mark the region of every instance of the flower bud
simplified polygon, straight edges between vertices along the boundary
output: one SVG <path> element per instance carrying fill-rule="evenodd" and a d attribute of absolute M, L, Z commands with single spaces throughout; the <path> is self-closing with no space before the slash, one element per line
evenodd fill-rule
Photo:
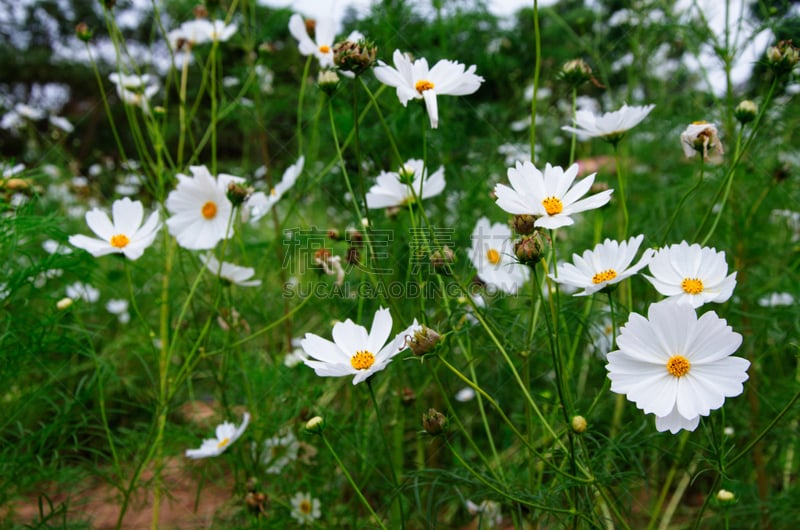
<path fill-rule="evenodd" d="M 406 344 L 413 353 L 419 357 L 432 352 L 440 340 L 440 335 L 434 330 L 423 324 L 414 330 L 412 337 L 406 337 Z"/>
<path fill-rule="evenodd" d="M 439 274 L 447 275 L 451 274 L 451 266 L 455 260 L 455 252 L 447 246 L 444 246 L 440 249 L 438 249 L 431 253 L 430 260 L 432 266 L 435 272 Z"/>
<path fill-rule="evenodd" d="M 373 42 L 362 39 L 357 42 L 347 40 L 336 43 L 333 48 L 334 63 L 339 69 L 359 75 L 368 69 L 375 63 L 377 54 L 377 48 Z"/>
<path fill-rule="evenodd" d="M 572 418 L 571 422 L 571 426 L 574 432 L 580 434 L 586 431 L 587 427 L 587 421 L 583 416 L 577 415 Z"/>
<path fill-rule="evenodd" d="M 782 40 L 775 46 L 769 47 L 766 54 L 767 62 L 772 69 L 779 75 L 787 74 L 791 72 L 800 59 L 800 52 L 797 47 L 793 46 L 791 40 Z"/>
<path fill-rule="evenodd" d="M 723 503 L 729 503 L 735 499 L 734 493 L 724 489 L 720 489 L 716 495 L 717 500 Z"/>
<path fill-rule="evenodd" d="M 75 28 L 75 32 L 78 39 L 84 42 L 89 42 L 93 36 L 93 32 L 85 22 L 80 22 Z"/>
<path fill-rule="evenodd" d="M 542 250 L 544 246 L 541 236 L 538 232 L 535 232 L 531 235 L 525 236 L 519 241 L 514 244 L 514 251 L 517 258 L 521 263 L 532 266 L 536 264 L 541 260 L 542 254 Z"/>
<path fill-rule="evenodd" d="M 312 434 L 320 434 L 323 430 L 325 426 L 325 420 L 320 416 L 314 416 L 306 422 L 305 427 L 306 431 Z"/>
<path fill-rule="evenodd" d="M 62 311 L 67 309 L 73 304 L 73 300 L 69 297 L 65 297 L 58 301 L 56 305 L 57 309 Z"/>
<path fill-rule="evenodd" d="M 400 395 L 401 403 L 405 406 L 409 406 L 413 404 L 416 399 L 416 395 L 410 387 L 406 386 L 401 390 Z"/>
<path fill-rule="evenodd" d="M 744 100 L 738 104 L 734 112 L 734 115 L 739 122 L 743 125 L 754 120 L 757 114 L 758 110 L 757 104 L 750 100 Z"/>
<path fill-rule="evenodd" d="M 559 78 L 576 87 L 592 79 L 592 70 L 582 59 L 578 58 L 566 62 L 562 67 L 558 75 Z"/>
<path fill-rule="evenodd" d="M 242 184 L 231 182 L 228 187 L 226 195 L 234 206 L 239 206 L 245 202 L 248 197 L 252 194 L 253 188 L 242 185 Z"/>
<path fill-rule="evenodd" d="M 201 4 L 197 4 L 193 9 L 193 13 L 196 19 L 203 19 L 208 18 L 209 13 L 207 7 Z"/>
<path fill-rule="evenodd" d="M 531 235 L 535 230 L 534 224 L 537 218 L 535 216 L 527 214 L 521 214 L 514 217 L 511 223 L 513 230 L 520 235 Z"/>
<path fill-rule="evenodd" d="M 339 85 L 340 80 L 339 77 L 334 70 L 323 70 L 319 72 L 318 81 L 319 88 L 330 97 L 335 92 Z"/>
<path fill-rule="evenodd" d="M 434 435 L 438 435 L 444 432 L 448 423 L 446 416 L 432 408 L 430 408 L 427 413 L 424 413 L 422 419 L 424 431 L 429 434 Z"/>

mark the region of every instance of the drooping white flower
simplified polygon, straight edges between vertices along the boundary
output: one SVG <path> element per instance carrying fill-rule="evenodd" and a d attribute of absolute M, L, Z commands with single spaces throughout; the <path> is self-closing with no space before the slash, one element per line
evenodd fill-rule
<path fill-rule="evenodd" d="M 477 270 L 479 278 L 490 288 L 495 288 L 509 294 L 514 294 L 529 279 L 529 270 L 527 266 L 520 264 L 514 256 L 511 230 L 508 225 L 501 223 L 490 224 L 487 218 L 483 217 L 478 220 L 471 236 L 472 244 L 469 254 L 470 261 Z"/>
<path fill-rule="evenodd" d="M 415 194 L 419 200 L 430 198 L 439 194 L 445 189 L 444 167 L 440 166 L 438 170 L 429 176 L 424 166 L 423 161 L 418 159 L 409 159 L 398 172 L 381 172 L 376 179 L 376 184 L 372 186 L 366 196 L 367 207 L 371 209 L 405 206 L 413 202 Z"/>
<path fill-rule="evenodd" d="M 222 279 L 232 284 L 243 286 L 256 286 L 261 285 L 261 280 L 255 280 L 251 279 L 255 273 L 255 269 L 248 267 L 242 267 L 223 261 L 221 264 L 218 259 L 212 254 L 208 253 L 201 258 L 208 270 L 213 274 L 217 275 Z"/>
<path fill-rule="evenodd" d="M 609 353 L 607 368 L 612 391 L 624 395 L 646 413 L 656 415 L 656 426 L 659 431 L 670 430 L 673 434 L 682 429 L 692 430 L 697 426 L 700 416 L 706 416 L 723 405 L 725 398 L 739 395 L 743 390 L 742 384 L 748 377 L 746 371 L 751 364 L 746 359 L 731 356 L 742 343 L 742 337 L 714 312 L 707 312 L 699 318 L 691 306 L 670 301 L 650 305 L 647 318 L 635 313 L 631 314 L 628 322 L 623 326 L 617 339 L 618 350 Z"/>
<path fill-rule="evenodd" d="M 497 184 L 495 190 L 497 205 L 505 211 L 515 215 L 525 214 L 537 216 L 534 226 L 551 229 L 575 224 L 570 215 L 601 207 L 609 202 L 613 190 L 609 189 L 583 199 L 579 199 L 588 192 L 594 181 L 595 172 L 580 181 L 574 182 L 579 170 L 579 164 L 574 164 L 565 171 L 560 167 L 546 164 L 544 174 L 529 161 L 517 162 L 515 167 L 509 168 L 507 173 L 510 185 Z"/>
<path fill-rule="evenodd" d="M 298 46 L 299 50 L 302 55 L 314 55 L 318 60 L 321 68 L 332 68 L 334 64 L 333 61 L 333 47 L 335 35 L 335 24 L 334 20 L 328 17 L 319 17 L 313 20 L 313 26 L 314 40 L 309 35 L 306 24 L 301 15 L 296 13 L 291 16 L 289 23 L 289 29 L 291 34 L 298 42 Z"/>
<path fill-rule="evenodd" d="M 319 499 L 312 498 L 310 493 L 297 492 L 290 501 L 292 508 L 291 516 L 301 525 L 311 525 L 316 520 L 321 517 L 321 507 Z"/>
<path fill-rule="evenodd" d="M 335 324 L 332 331 L 333 342 L 308 332 L 300 343 L 308 357 L 303 363 L 314 369 L 317 375 L 323 377 L 337 377 L 354 375 L 353 384 L 358 384 L 384 368 L 391 362 L 392 358 L 407 348 L 406 341 L 410 329 L 418 325 L 416 321 L 406 330 L 400 333 L 387 343 L 392 326 L 392 318 L 388 309 L 380 308 L 375 314 L 371 330 L 367 332 L 366 328 L 349 319 Z"/>
<path fill-rule="evenodd" d="M 161 226 L 158 211 L 151 213 L 147 220 L 142 224 L 144 210 L 141 202 L 125 197 L 115 201 L 112 206 L 113 223 L 107 213 L 95 207 L 84 215 L 89 228 L 99 237 L 94 238 L 83 235 L 73 235 L 69 237 L 69 243 L 90 252 L 93 256 L 98 257 L 114 253 L 124 254 L 128 259 L 135 260 L 142 256 L 144 252 L 153 242 Z"/>
<path fill-rule="evenodd" d="M 644 275 L 660 294 L 696 308 L 708 302 L 722 303 L 729 299 L 736 285 L 736 272 L 729 275 L 724 251 L 717 252 L 715 249 L 694 244 L 690 245 L 684 240 L 683 242 L 660 249 L 649 263 L 649 270 L 652 276 Z"/>
<path fill-rule="evenodd" d="M 287 191 L 293 187 L 303 170 L 305 157 L 301 156 L 296 163 L 288 167 L 284 172 L 281 181 L 272 188 L 268 195 L 263 192 L 257 192 L 252 194 L 248 199 L 245 206 L 242 210 L 243 216 L 248 216 L 250 223 L 255 223 L 268 213 Z"/>
<path fill-rule="evenodd" d="M 655 254 L 655 249 L 646 249 L 639 261 L 635 265 L 631 264 L 645 235 L 639 235 L 621 243 L 610 239 L 596 245 L 593 250 L 586 250 L 582 256 L 573 253 L 573 263 L 563 263 L 558 265 L 556 274 L 549 274 L 550 278 L 560 284 L 569 285 L 584 290 L 575 294 L 577 296 L 590 295 L 612 285 L 616 284 L 633 275 L 648 264 Z"/>
<path fill-rule="evenodd" d="M 719 139 L 717 129 L 714 124 L 703 121 L 697 121 L 690 124 L 680 135 L 681 143 L 684 153 L 687 158 L 691 158 L 700 153 L 704 160 L 719 161 L 724 153 L 723 145 Z"/>
<path fill-rule="evenodd" d="M 224 422 L 216 427 L 215 438 L 205 439 L 202 443 L 201 447 L 197 449 L 190 449 L 186 450 L 185 455 L 190 458 L 195 459 L 217 456 L 221 454 L 235 441 L 243 434 L 249 422 L 250 417 L 249 413 L 244 412 L 242 424 L 238 428 L 233 424 L 229 422 Z"/>
<path fill-rule="evenodd" d="M 264 441 L 264 450 L 261 456 L 261 461 L 266 467 L 265 472 L 268 474 L 279 474 L 288 464 L 297 459 L 300 446 L 299 442 L 293 432 L 289 430 Z"/>
<path fill-rule="evenodd" d="M 475 74 L 476 66 L 472 65 L 467 69 L 460 63 L 448 60 L 439 60 L 430 70 L 426 58 L 418 59 L 412 62 L 408 57 L 399 50 L 395 50 L 393 56 L 394 68 L 381 61 L 374 69 L 374 73 L 377 79 L 383 83 L 396 88 L 398 98 L 403 106 L 407 106 L 408 101 L 412 99 L 424 99 L 432 128 L 438 128 L 438 118 L 437 95 L 467 95 L 476 92 L 484 80 L 481 76 Z"/>
<path fill-rule="evenodd" d="M 589 111 L 581 110 L 575 113 L 575 126 L 562 126 L 563 130 L 574 133 L 582 140 L 597 137 L 603 138 L 611 142 L 618 142 L 625 132 L 634 127 L 644 120 L 656 105 L 652 104 L 644 106 L 632 106 L 624 105 L 618 110 L 597 115 Z"/>
<path fill-rule="evenodd" d="M 213 248 L 220 240 L 230 238 L 233 234 L 233 221 L 231 217 L 233 206 L 227 196 L 228 184 L 244 182 L 243 178 L 223 173 L 214 178 L 205 166 L 190 166 L 192 177 L 178 173 L 178 185 L 167 197 L 166 206 L 172 216 L 166 221 L 169 231 L 183 248 L 193 250 Z"/>

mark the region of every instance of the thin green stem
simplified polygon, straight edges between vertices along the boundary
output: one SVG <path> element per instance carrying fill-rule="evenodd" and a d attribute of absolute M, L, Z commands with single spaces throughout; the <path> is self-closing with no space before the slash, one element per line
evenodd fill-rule
<path fill-rule="evenodd" d="M 704 158 L 700 157 L 700 167 L 699 176 L 696 182 L 681 198 L 678 204 L 674 209 L 668 225 L 663 234 L 660 245 L 663 247 L 665 243 L 683 205 L 688 198 L 690 196 L 697 190 L 702 183 L 704 178 L 705 164 Z"/>

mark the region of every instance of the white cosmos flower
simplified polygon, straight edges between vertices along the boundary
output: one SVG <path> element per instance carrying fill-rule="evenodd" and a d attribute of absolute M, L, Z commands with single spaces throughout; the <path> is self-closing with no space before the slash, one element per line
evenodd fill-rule
<path fill-rule="evenodd" d="M 256 286 L 261 285 L 261 280 L 251 280 L 256 271 L 252 268 L 238 266 L 224 261 L 221 263 L 213 254 L 209 253 L 201 258 L 208 270 L 222 279 L 232 284 L 243 286 Z"/>
<path fill-rule="evenodd" d="M 412 99 L 424 99 L 432 128 L 438 128 L 438 118 L 437 95 L 468 95 L 477 91 L 484 79 L 474 73 L 477 66 L 473 65 L 467 69 L 460 63 L 448 60 L 440 60 L 430 70 L 426 58 L 417 59 L 413 62 L 399 50 L 395 50 L 393 56 L 394 68 L 381 61 L 374 69 L 374 73 L 377 79 L 385 84 L 396 88 L 398 98 L 403 106 L 407 106 L 408 101 Z"/>
<path fill-rule="evenodd" d="M 215 20 L 210 22 L 207 37 L 209 41 L 219 41 L 223 42 L 228 41 L 233 34 L 235 34 L 238 28 L 237 24 L 226 24 L 224 20 Z"/>
<path fill-rule="evenodd" d="M 573 263 L 562 263 L 557 266 L 557 274 L 549 274 L 550 278 L 560 284 L 565 284 L 584 290 L 575 294 L 577 296 L 590 295 L 612 285 L 616 284 L 633 275 L 648 264 L 655 254 L 655 249 L 646 249 L 639 261 L 631 266 L 633 260 L 645 235 L 631 237 L 628 241 L 620 242 L 608 239 L 596 245 L 593 250 L 586 250 L 582 256 L 573 253 Z"/>
<path fill-rule="evenodd" d="M 300 447 L 299 442 L 292 431 L 287 431 L 264 441 L 264 451 L 261 456 L 262 463 L 266 466 L 265 472 L 268 474 L 280 474 L 284 467 L 293 461 L 297 459 Z"/>
<path fill-rule="evenodd" d="M 195 459 L 217 456 L 221 454 L 235 441 L 240 437 L 245 430 L 249 422 L 250 417 L 249 413 L 244 412 L 242 424 L 238 428 L 233 424 L 229 422 L 224 422 L 216 427 L 215 438 L 205 439 L 200 448 L 186 450 L 185 455 L 190 458 Z"/>
<path fill-rule="evenodd" d="M 483 217 L 478 220 L 471 236 L 472 246 L 469 253 L 469 257 L 481 280 L 490 288 L 497 288 L 508 294 L 515 294 L 528 279 L 529 271 L 527 266 L 520 264 L 514 255 L 511 230 L 508 225 L 501 223 L 490 224 L 487 218 Z"/>
<path fill-rule="evenodd" d="M 115 72 L 108 75 L 110 80 L 115 85 L 117 93 L 121 100 L 129 105 L 141 107 L 146 112 L 150 111 L 149 101 L 159 90 L 159 83 L 149 74 L 135 75 L 120 74 Z"/>
<path fill-rule="evenodd" d="M 313 498 L 309 493 L 297 492 L 292 498 L 290 502 L 292 507 L 291 515 L 300 525 L 313 524 L 315 520 L 320 518 L 321 514 L 321 507 L 319 499 Z"/>
<path fill-rule="evenodd" d="M 575 113 L 575 127 L 569 126 L 562 126 L 563 130 L 574 133 L 583 140 L 596 137 L 600 137 L 612 142 L 617 142 L 626 131 L 634 127 L 644 120 L 656 105 L 652 104 L 644 106 L 632 106 L 624 105 L 618 110 L 597 115 L 589 111 L 581 110 Z"/>
<path fill-rule="evenodd" d="M 354 385 L 364 381 L 375 373 L 386 367 L 394 356 L 407 348 L 406 339 L 412 329 L 418 325 L 416 321 L 409 327 L 387 343 L 392 327 L 392 319 L 388 309 L 380 308 L 375 314 L 371 330 L 367 332 L 366 328 L 349 319 L 335 324 L 332 331 L 333 343 L 314 334 L 307 333 L 301 343 L 305 353 L 310 357 L 303 360 L 304 364 L 314 369 L 318 376 L 327 377 L 336 377 L 354 375 L 353 381 Z"/>
<path fill-rule="evenodd" d="M 575 222 L 570 216 L 576 213 L 598 208 L 608 203 L 613 190 L 609 189 L 583 199 L 579 199 L 588 192 L 594 181 L 595 172 L 575 183 L 579 168 L 579 164 L 574 164 L 565 171 L 560 167 L 546 164 L 544 174 L 529 161 L 517 162 L 515 168 L 509 168 L 507 173 L 511 187 L 498 183 L 495 189 L 497 205 L 505 211 L 515 215 L 527 214 L 536 216 L 535 226 L 550 229 L 571 225 Z"/>
<path fill-rule="evenodd" d="M 659 250 L 649 264 L 649 270 L 652 276 L 644 275 L 659 293 L 681 303 L 688 304 L 696 308 L 708 302 L 722 303 L 729 299 L 736 285 L 736 272 L 729 275 L 724 251 L 718 252 L 715 249 L 694 244 L 690 245 L 685 241 L 679 243 Z"/>
<path fill-rule="evenodd" d="M 178 173 L 178 185 L 167 197 L 166 208 L 173 215 L 166 221 L 169 231 L 183 248 L 193 250 L 213 248 L 220 240 L 230 238 L 234 232 L 231 216 L 233 206 L 227 196 L 228 184 L 244 182 L 243 178 L 220 173 L 215 179 L 205 166 L 190 166 L 192 177 Z"/>
<path fill-rule="evenodd" d="M 702 154 L 704 160 L 710 160 L 715 162 L 720 161 L 724 152 L 723 145 L 719 139 L 717 129 L 714 124 L 703 121 L 697 121 L 690 124 L 680 135 L 681 143 L 684 153 L 687 158 L 692 158 L 698 153 Z"/>
<path fill-rule="evenodd" d="M 306 24 L 301 15 L 295 13 L 291 17 L 289 23 L 289 29 L 291 34 L 298 42 L 298 46 L 299 50 L 302 55 L 314 55 L 318 60 L 321 68 L 332 68 L 334 64 L 333 61 L 333 47 L 335 35 L 335 23 L 333 19 L 326 17 L 319 17 L 314 20 L 314 39 L 312 40 L 308 33 Z"/>
<path fill-rule="evenodd" d="M 785 292 L 775 292 L 758 299 L 758 305 L 762 307 L 768 307 L 789 306 L 794 305 L 795 300 L 791 293 Z"/>
<path fill-rule="evenodd" d="M 129 304 L 127 300 L 123 299 L 110 299 L 106 304 L 106 310 L 110 313 L 118 317 L 118 321 L 122 324 L 127 324 L 130 320 L 130 315 L 128 311 Z"/>
<path fill-rule="evenodd" d="M 69 243 L 90 252 L 93 256 L 98 257 L 114 253 L 124 254 L 128 259 L 137 260 L 153 242 L 161 226 L 158 212 L 151 213 L 147 220 L 142 224 L 144 211 L 141 201 L 133 201 L 126 197 L 115 201 L 112 206 L 113 223 L 106 213 L 98 208 L 94 208 L 85 214 L 85 219 L 89 227 L 99 238 L 94 238 L 83 235 L 73 235 L 69 237 Z"/>
<path fill-rule="evenodd" d="M 647 318 L 633 312 L 617 338 L 618 349 L 609 353 L 607 368 L 612 392 L 624 394 L 646 413 L 657 415 L 656 426 L 659 431 L 668 430 L 675 433 L 682 429 L 693 430 L 699 422 L 699 416 L 706 416 L 723 405 L 725 398 L 739 395 L 743 390 L 742 384 L 748 377 L 746 371 L 751 364 L 746 359 L 731 356 L 740 346 L 743 338 L 714 312 L 706 312 L 699 319 L 691 306 L 670 301 L 650 305 Z"/>
<path fill-rule="evenodd" d="M 84 300 L 90 303 L 94 303 L 98 301 L 99 297 L 99 291 L 91 285 L 80 282 L 76 282 L 66 287 L 66 293 L 68 297 L 74 300 Z"/>
<path fill-rule="evenodd" d="M 438 170 L 429 176 L 422 160 L 416 159 L 409 159 L 398 172 L 387 172 L 383 171 L 377 176 L 376 183 L 370 189 L 366 196 L 367 207 L 371 209 L 402 206 L 413 203 L 415 193 L 418 199 L 426 199 L 440 194 L 445 189 L 444 167 L 440 166 Z"/>
<path fill-rule="evenodd" d="M 254 193 L 249 197 L 245 206 L 242 210 L 242 215 L 249 218 L 250 223 L 255 223 L 268 213 L 287 191 L 293 187 L 303 170 L 305 157 L 301 156 L 296 163 L 288 167 L 285 171 L 280 182 L 271 189 L 268 195 L 263 192 L 258 192 Z"/>

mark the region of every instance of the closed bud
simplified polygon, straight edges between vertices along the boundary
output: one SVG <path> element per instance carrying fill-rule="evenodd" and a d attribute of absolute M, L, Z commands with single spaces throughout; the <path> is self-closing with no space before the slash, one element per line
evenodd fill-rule
<path fill-rule="evenodd" d="M 238 206 L 244 203 L 253 191 L 253 188 L 242 185 L 242 184 L 231 182 L 228 187 L 227 194 L 228 198 L 234 206 Z"/>
<path fill-rule="evenodd" d="M 69 308 L 73 303 L 72 299 L 68 297 L 64 297 L 66 298 L 63 298 L 57 302 L 56 306 L 58 310 L 65 310 Z"/>
<path fill-rule="evenodd" d="M 758 108 L 756 103 L 750 100 L 744 100 L 738 104 L 733 114 L 739 122 L 743 125 L 754 120 L 758 111 Z"/>
<path fill-rule="evenodd" d="M 321 90 L 330 97 L 335 92 L 339 85 L 340 79 L 334 70 L 323 70 L 319 72 L 318 80 L 318 84 Z"/>
<path fill-rule="evenodd" d="M 592 80 L 592 69 L 582 59 L 578 58 L 569 61 L 564 64 L 558 75 L 558 77 L 568 83 L 577 87 L 587 81 Z"/>
<path fill-rule="evenodd" d="M 416 395 L 410 387 L 407 386 L 402 389 L 400 393 L 401 403 L 405 406 L 409 406 L 413 404 L 416 399 Z"/>
<path fill-rule="evenodd" d="M 314 416 L 306 422 L 305 426 L 305 430 L 312 434 L 320 434 L 324 430 L 325 424 L 324 419 L 320 416 Z"/>
<path fill-rule="evenodd" d="M 327 237 L 333 241 L 337 241 L 341 239 L 341 235 L 339 231 L 334 228 L 332 228 L 327 230 Z"/>
<path fill-rule="evenodd" d="M 574 432 L 580 434 L 586 431 L 588 425 L 586 420 L 583 416 L 577 415 L 572 418 L 571 422 L 571 426 Z"/>
<path fill-rule="evenodd" d="M 75 28 L 75 32 L 78 39 L 84 42 L 89 42 L 93 36 L 93 32 L 85 22 L 80 22 Z"/>
<path fill-rule="evenodd" d="M 514 217 L 511 223 L 513 230 L 520 235 L 531 235 L 535 230 L 534 224 L 537 218 L 536 216 L 527 214 L 521 214 Z"/>
<path fill-rule="evenodd" d="M 430 257 L 430 261 L 435 273 L 447 275 L 451 274 L 451 266 L 455 260 L 455 252 L 447 246 L 445 246 L 440 249 L 435 250 Z"/>
<path fill-rule="evenodd" d="M 544 246 L 541 236 L 538 232 L 535 232 L 531 235 L 525 236 L 514 245 L 514 251 L 517 258 L 521 263 L 532 266 L 536 264 L 541 260 L 542 254 L 542 250 Z"/>
<path fill-rule="evenodd" d="M 419 357 L 432 352 L 440 340 L 440 335 L 434 330 L 423 324 L 414 330 L 412 337 L 406 337 L 406 344 L 413 353 Z"/>
<path fill-rule="evenodd" d="M 347 40 L 336 43 L 333 48 L 334 63 L 339 69 L 359 75 L 368 69 L 375 63 L 377 54 L 377 48 L 374 43 L 362 39 L 357 42 Z"/>
<path fill-rule="evenodd" d="M 424 431 L 431 435 L 438 435 L 442 433 L 446 430 L 448 423 L 446 416 L 432 408 L 430 408 L 427 413 L 424 413 L 422 419 Z"/>
<path fill-rule="evenodd" d="M 209 13 L 207 7 L 201 4 L 197 4 L 193 9 L 193 13 L 196 19 L 203 19 L 208 18 Z"/>
<path fill-rule="evenodd" d="M 735 499 L 734 493 L 724 489 L 720 489 L 716 495 L 717 500 L 722 503 L 729 503 Z"/>

